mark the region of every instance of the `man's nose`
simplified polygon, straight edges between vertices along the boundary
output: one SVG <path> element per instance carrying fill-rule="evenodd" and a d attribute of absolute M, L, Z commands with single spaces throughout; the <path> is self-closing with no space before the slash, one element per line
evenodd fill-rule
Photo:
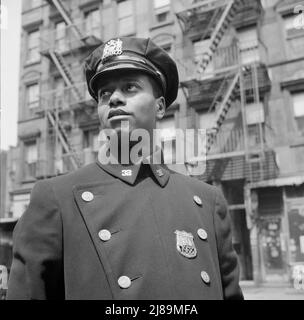
<path fill-rule="evenodd" d="M 122 91 L 118 89 L 116 89 L 112 94 L 110 98 L 109 105 L 110 107 L 114 107 L 122 105 L 125 105 L 125 97 Z"/>

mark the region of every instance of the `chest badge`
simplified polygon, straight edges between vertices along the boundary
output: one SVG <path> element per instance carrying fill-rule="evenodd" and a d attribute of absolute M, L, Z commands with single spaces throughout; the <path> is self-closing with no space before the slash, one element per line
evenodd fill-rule
<path fill-rule="evenodd" d="M 176 236 L 176 246 L 179 253 L 188 258 L 195 258 L 197 254 L 197 250 L 194 243 L 194 238 L 192 234 L 185 231 L 180 231 L 176 230 L 175 232 Z"/>

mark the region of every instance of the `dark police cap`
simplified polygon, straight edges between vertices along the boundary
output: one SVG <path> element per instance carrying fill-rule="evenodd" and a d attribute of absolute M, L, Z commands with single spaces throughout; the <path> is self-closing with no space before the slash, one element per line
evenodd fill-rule
<path fill-rule="evenodd" d="M 125 69 L 128 70 L 140 70 L 152 76 L 160 85 L 163 91 L 167 107 L 176 99 L 178 90 L 178 73 L 176 65 L 172 58 L 163 49 L 158 46 L 150 39 L 127 37 L 120 37 L 108 41 L 97 48 L 86 58 L 84 68 L 89 92 L 93 98 L 97 101 L 97 93 L 99 80 L 115 70 Z"/>

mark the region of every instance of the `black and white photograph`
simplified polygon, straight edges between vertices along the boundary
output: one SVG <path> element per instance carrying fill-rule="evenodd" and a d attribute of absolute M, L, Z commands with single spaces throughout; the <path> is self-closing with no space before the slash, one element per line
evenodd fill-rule
<path fill-rule="evenodd" d="M 206 300 L 304 300 L 304 1 L 292 0 L 1 0 L 1 26 L 0 201 L 0 300 L 102 300 L 100 316 L 143 318 L 172 315 L 203 316 L 203 310 L 199 303 Z"/>

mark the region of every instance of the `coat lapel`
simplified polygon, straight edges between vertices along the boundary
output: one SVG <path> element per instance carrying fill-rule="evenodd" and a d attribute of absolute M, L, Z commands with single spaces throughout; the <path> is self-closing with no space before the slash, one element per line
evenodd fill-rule
<path fill-rule="evenodd" d="M 107 197 L 108 194 L 119 194 L 122 196 L 121 180 L 111 178 L 102 182 L 82 185 L 78 185 L 73 187 L 74 198 L 77 204 L 77 206 L 87 229 L 105 273 L 110 287 L 111 287 L 113 293 L 117 292 L 118 288 L 115 279 L 115 275 L 108 260 L 104 246 L 104 245 L 98 236 L 99 229 L 103 229 L 103 225 L 107 225 L 108 213 L 113 212 L 115 204 L 110 200 L 114 197 Z"/>

